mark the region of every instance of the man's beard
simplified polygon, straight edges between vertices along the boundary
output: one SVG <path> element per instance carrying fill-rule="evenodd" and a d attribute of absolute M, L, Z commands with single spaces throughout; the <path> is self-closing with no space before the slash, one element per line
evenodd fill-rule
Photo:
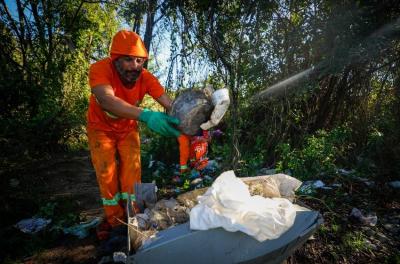
<path fill-rule="evenodd" d="M 137 70 L 126 70 L 122 69 L 121 63 L 117 60 L 114 63 L 115 66 L 119 76 L 121 80 L 125 87 L 129 87 L 129 88 L 133 86 L 139 77 L 142 70 L 143 69 Z"/>

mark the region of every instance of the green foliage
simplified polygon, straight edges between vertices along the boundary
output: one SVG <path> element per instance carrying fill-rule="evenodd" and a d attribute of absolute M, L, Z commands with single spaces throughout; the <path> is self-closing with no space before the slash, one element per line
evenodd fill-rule
<path fill-rule="evenodd" d="M 369 125 L 362 145 L 357 164 L 357 170 L 366 175 L 376 175 L 376 180 L 385 181 L 397 179 L 400 171 L 400 137 L 398 136 L 400 133 L 400 122 L 396 118 L 394 112 L 389 114 L 387 111 L 386 106 L 382 106 L 382 111 Z M 388 104 L 392 106 L 394 104 Z"/>
<path fill-rule="evenodd" d="M 347 233 L 342 237 L 342 241 L 345 248 L 350 251 L 363 251 L 371 249 L 367 242 L 365 237 L 362 232 L 356 231 L 355 232 L 351 232 Z"/>
<path fill-rule="evenodd" d="M 158 185 L 161 186 L 168 184 L 176 173 L 177 169 L 174 165 L 179 163 L 179 152 L 177 138 L 167 138 L 156 134 L 143 126 L 141 129 L 142 133 L 141 132 L 142 143 L 141 147 L 142 179 L 143 182 L 150 182 L 155 180 Z"/>
<path fill-rule="evenodd" d="M 38 216 L 41 217 L 45 218 L 50 219 L 54 216 L 55 208 L 57 204 L 58 203 L 53 202 L 49 202 L 39 208 Z"/>
<path fill-rule="evenodd" d="M 264 163 L 265 158 L 262 152 L 259 148 L 256 148 L 252 150 L 256 152 L 254 153 L 246 153 L 243 155 L 241 160 L 239 160 L 239 168 L 234 171 L 237 172 L 237 176 L 248 177 L 257 175 L 258 170 L 263 167 L 262 166 L 263 162 Z"/>
<path fill-rule="evenodd" d="M 231 150 L 228 144 L 228 143 L 223 144 L 219 144 L 215 142 L 211 142 L 213 143 L 209 144 L 209 154 L 214 157 L 218 157 L 222 160 L 227 160 L 227 159 L 230 155 L 230 150 Z"/>
<path fill-rule="evenodd" d="M 94 55 L 101 57 L 108 53 L 108 45 L 112 35 L 117 29 L 118 21 L 115 17 L 115 6 L 106 4 L 94 3 L 82 3 L 76 0 L 62 1 L 27 1 L 23 4 L 17 18 L 8 16 L 2 11 L 1 36 L 1 44 L 8 52 L 0 54 L 0 61 L 2 65 L 0 91 L 5 96 L 1 98 L 0 126 L 2 127 L 0 138 L 24 138 L 23 149 L 48 150 L 53 150 L 59 145 L 67 144 L 67 148 L 74 149 L 85 144 L 84 139 L 80 136 L 84 133 L 85 117 L 90 91 L 87 80 L 88 69 Z M 17 23 L 18 19 L 25 22 L 16 27 L 9 26 Z M 29 20 L 24 16 L 31 14 Z M 7 8 L 7 3 L 0 8 Z"/>
<path fill-rule="evenodd" d="M 276 167 L 278 171 L 290 171 L 294 176 L 305 179 L 334 174 L 337 167 L 357 167 L 358 172 L 384 180 L 398 178 L 400 171 L 400 102 L 399 39 L 396 18 L 400 16 L 396 1 L 226 1 L 191 1 L 165 1 L 159 5 L 155 21 L 160 20 L 153 32 L 161 44 L 152 43 L 149 52 L 159 56 L 157 48 L 171 41 L 170 58 L 163 58 L 169 66 L 168 73 L 161 72 L 167 79 L 167 89 L 193 87 L 204 81 L 219 86 L 227 86 L 231 93 L 231 107 L 222 125 L 226 138 L 210 144 L 210 157 L 221 157 L 223 169 L 232 168 L 232 160 L 239 164 L 238 175 L 252 176 L 262 167 Z M 140 31 L 148 4 L 138 1 L 121 1 L 25 0 L 20 2 L 22 10 L 13 11 L 7 1 L 0 3 L 0 62 L 2 66 L 0 73 L 0 147 L 2 151 L 0 165 L 19 166 L 34 156 L 45 156 L 42 150 L 52 150 L 60 146 L 70 150 L 86 148 L 85 117 L 90 91 L 86 80 L 89 64 L 106 56 L 112 36 L 121 25 L 118 14 L 122 14 L 129 27 Z M 143 181 L 155 181 L 161 186 L 170 184 L 171 177 L 177 172 L 178 152 L 175 138 L 163 138 L 142 127 L 142 157 Z M 50 202 L 40 208 L 39 215 L 52 218 L 58 228 L 76 222 L 78 217 L 65 211 L 64 204 Z M 355 232 L 344 236 L 343 243 L 347 249 L 366 249 L 362 234 Z M 277 93 L 261 98 L 259 93 L 284 80 Z M 19 237 L 19 242 L 30 239 L 37 243 L 22 247 L 25 255 L 41 245 L 35 238 Z M 303 72 L 304 81 L 292 82 L 289 78 Z M 183 177 L 182 189 L 190 189 L 189 179 Z M 333 198 L 327 198 L 326 205 L 333 208 L 335 204 Z M 334 232 L 342 231 L 334 225 L 325 228 Z M 145 101 L 142 106 L 155 107 L 153 99 L 148 105 Z M 159 63 L 152 59 L 150 65 L 156 67 Z M 398 254 L 387 261 L 398 261 Z M 6 208 L 19 208 L 7 204 Z M 5 179 L 3 186 L 10 186 Z"/>
<path fill-rule="evenodd" d="M 183 183 L 182 188 L 184 191 L 188 191 L 190 188 L 190 180 L 189 179 L 185 179 Z"/>
<path fill-rule="evenodd" d="M 331 228 L 332 232 L 336 233 L 340 231 L 340 225 L 336 224 L 332 224 Z"/>
<path fill-rule="evenodd" d="M 163 163 L 168 164 L 177 163 L 179 159 L 179 152 L 177 139 L 173 137 L 165 137 L 158 135 L 153 132 L 147 133 L 142 133 L 142 139 L 147 143 L 142 145 L 142 149 L 143 153 L 148 153 L 152 155 L 152 159 L 163 162 Z"/>
<path fill-rule="evenodd" d="M 347 141 L 349 139 L 350 131 L 345 127 L 340 127 L 328 132 L 324 130 L 320 130 L 314 135 L 306 137 L 303 144 L 298 148 L 294 148 L 288 143 L 283 143 L 277 146 L 277 151 L 279 156 L 279 160 L 276 167 L 277 171 L 281 171 L 284 172 L 289 170 L 294 176 L 304 180 L 314 178 L 323 173 L 330 175 L 334 174 L 336 170 L 338 158 L 345 156 L 350 147 Z"/>
<path fill-rule="evenodd" d="M 64 200 L 62 204 L 60 201 L 48 202 L 39 208 L 37 216 L 52 220 L 51 227 L 51 232 L 59 233 L 62 232 L 62 229 L 79 223 L 80 219 L 78 215 L 72 212 L 76 206 L 76 202 L 71 200 Z"/>

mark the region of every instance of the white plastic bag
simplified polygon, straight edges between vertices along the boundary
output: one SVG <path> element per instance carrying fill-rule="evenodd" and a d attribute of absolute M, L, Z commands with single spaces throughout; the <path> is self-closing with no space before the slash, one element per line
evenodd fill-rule
<path fill-rule="evenodd" d="M 240 179 L 236 177 L 233 171 L 228 171 L 221 174 L 203 196 L 198 197 L 199 204 L 194 207 L 190 213 L 190 228 L 197 230 L 205 230 L 213 228 L 221 227 L 230 232 L 241 231 L 253 237 L 261 242 L 270 239 L 276 239 L 293 225 L 296 214 L 296 208 L 289 200 L 282 198 L 264 198 L 257 195 L 251 196 L 247 186 Z"/>
<path fill-rule="evenodd" d="M 214 107 L 214 109 L 211 115 L 210 120 L 204 123 L 200 126 L 203 130 L 207 130 L 219 124 L 226 112 L 230 104 L 229 91 L 228 89 L 224 88 L 225 89 L 220 89 L 214 92 L 211 97 Z"/>

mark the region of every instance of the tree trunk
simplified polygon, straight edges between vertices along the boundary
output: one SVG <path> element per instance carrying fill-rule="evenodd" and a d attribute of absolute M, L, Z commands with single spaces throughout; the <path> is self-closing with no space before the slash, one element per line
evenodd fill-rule
<path fill-rule="evenodd" d="M 398 132 L 400 129 L 400 72 L 399 68 L 397 68 L 394 84 L 394 95 L 395 97 L 394 108 L 396 120 L 396 125 Z"/>
<path fill-rule="evenodd" d="M 144 38 L 144 43 L 147 50 L 150 55 L 151 40 L 152 41 L 154 25 L 155 25 L 154 20 L 155 15 L 157 7 L 157 0 L 148 0 L 147 13 L 146 24 L 146 28 Z M 144 67 L 147 68 L 148 61 L 146 61 Z"/>

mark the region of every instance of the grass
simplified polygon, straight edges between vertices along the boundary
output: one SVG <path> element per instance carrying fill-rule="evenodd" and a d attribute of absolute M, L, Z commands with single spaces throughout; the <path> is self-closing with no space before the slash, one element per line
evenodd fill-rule
<path fill-rule="evenodd" d="M 350 232 L 345 234 L 342 239 L 343 245 L 345 248 L 351 251 L 363 251 L 371 249 L 371 247 L 369 246 L 365 237 L 362 232 L 356 231 L 354 232 Z"/>

